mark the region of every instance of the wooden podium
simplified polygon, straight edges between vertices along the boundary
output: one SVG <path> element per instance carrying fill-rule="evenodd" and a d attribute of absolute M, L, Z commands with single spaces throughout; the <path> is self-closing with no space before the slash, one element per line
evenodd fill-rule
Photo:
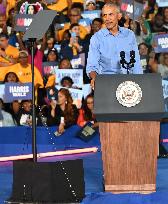
<path fill-rule="evenodd" d="M 164 108 L 162 92 L 161 79 L 159 75 L 155 74 L 150 75 L 118 75 L 112 76 L 102 75 L 97 77 L 95 89 L 95 113 L 96 117 L 99 122 L 99 127 L 100 135 L 103 164 L 105 187 L 105 191 L 116 193 L 129 193 L 133 192 L 142 193 L 150 193 L 156 191 L 156 184 L 157 162 L 160 127 L 160 119 L 164 113 Z M 118 86 L 125 81 L 132 81 L 136 83 L 141 87 L 142 93 L 141 101 L 133 107 L 125 107 L 118 102 L 116 96 L 116 91 Z M 147 86 L 152 82 L 154 90 L 151 86 Z M 152 105 L 154 101 L 156 105 Z"/>

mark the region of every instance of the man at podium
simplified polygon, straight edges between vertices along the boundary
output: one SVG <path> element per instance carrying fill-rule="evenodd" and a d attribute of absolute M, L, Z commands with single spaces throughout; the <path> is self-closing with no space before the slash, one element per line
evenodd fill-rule
<path fill-rule="evenodd" d="M 92 36 L 90 43 L 89 51 L 88 55 L 86 71 L 88 75 L 91 79 L 91 85 L 93 89 L 95 80 L 97 74 L 126 74 L 127 70 L 122 67 L 120 58 L 124 55 L 124 59 L 128 62 L 130 61 L 130 54 L 132 50 L 135 58 L 134 63 L 132 68 L 129 73 L 136 74 L 141 74 L 143 73 L 140 61 L 139 53 L 134 32 L 126 28 L 121 27 L 118 25 L 118 21 L 121 17 L 120 8 L 116 4 L 110 3 L 106 3 L 102 10 L 102 15 L 105 26 L 105 28 L 103 28 Z"/>

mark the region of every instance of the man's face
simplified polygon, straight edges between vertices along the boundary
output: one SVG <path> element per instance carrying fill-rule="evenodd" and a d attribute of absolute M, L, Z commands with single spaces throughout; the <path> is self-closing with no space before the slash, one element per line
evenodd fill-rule
<path fill-rule="evenodd" d="M 102 14 L 103 20 L 108 30 L 111 30 L 117 26 L 118 24 L 119 16 L 120 18 L 119 12 L 118 12 L 116 7 L 112 7 L 106 6 L 102 9 Z"/>
<path fill-rule="evenodd" d="M 4 37 L 1 37 L 0 40 L 0 48 L 6 48 L 8 45 L 8 39 Z"/>
<path fill-rule="evenodd" d="M 80 12 L 74 11 L 76 10 L 71 10 L 69 18 L 70 18 L 70 20 L 71 24 L 75 23 L 79 23 L 77 22 L 79 21 L 81 17 L 79 13 Z"/>
<path fill-rule="evenodd" d="M 27 55 L 23 53 L 24 54 L 20 54 L 19 58 L 19 62 L 23 67 L 26 66 L 27 66 L 28 62 L 28 56 Z"/>
<path fill-rule="evenodd" d="M 102 24 L 98 21 L 94 21 L 91 26 L 93 33 L 94 33 L 100 30 L 102 26 Z"/>
<path fill-rule="evenodd" d="M 147 56 L 148 54 L 148 49 L 145 45 L 141 44 L 143 45 L 140 45 L 139 50 L 140 55 L 143 56 Z"/>

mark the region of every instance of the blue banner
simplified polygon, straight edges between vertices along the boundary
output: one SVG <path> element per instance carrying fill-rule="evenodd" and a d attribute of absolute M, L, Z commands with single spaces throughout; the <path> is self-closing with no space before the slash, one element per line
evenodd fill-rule
<path fill-rule="evenodd" d="M 4 92 L 5 90 L 4 101 L 5 103 L 9 103 L 15 100 L 28 100 L 32 99 L 32 84 L 30 83 L 26 83 L 22 84 L 18 83 L 5 83 L 5 88 Z"/>
<path fill-rule="evenodd" d="M 158 5 L 158 7 L 168 7 L 168 0 L 156 0 L 156 2 Z"/>
<path fill-rule="evenodd" d="M 156 34 L 154 37 L 154 44 L 157 46 L 154 48 L 156 53 L 163 53 L 168 52 L 168 34 Z"/>
<path fill-rule="evenodd" d="M 85 19 L 90 19 L 91 21 L 96 18 L 100 18 L 101 10 L 94 10 L 92 11 L 85 11 L 81 14 L 84 19 L 87 18 Z"/>

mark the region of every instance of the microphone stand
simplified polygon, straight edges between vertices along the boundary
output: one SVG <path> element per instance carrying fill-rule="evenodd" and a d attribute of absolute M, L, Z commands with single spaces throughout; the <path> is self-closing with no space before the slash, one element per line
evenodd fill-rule
<path fill-rule="evenodd" d="M 136 61 L 135 58 L 135 51 L 131 50 L 133 51 L 130 51 L 130 62 L 127 62 L 125 59 L 125 52 L 123 51 L 120 52 L 120 58 L 121 58 L 120 62 L 123 68 L 127 70 L 127 74 L 131 74 L 130 73 L 131 68 L 133 68 Z"/>
<path fill-rule="evenodd" d="M 36 41 L 36 38 L 29 38 L 29 40 L 31 44 L 31 62 L 32 78 L 32 148 L 33 158 L 33 162 L 37 162 L 37 152 L 36 135 L 36 114 L 35 97 L 35 88 L 34 84 L 35 86 L 34 79 L 34 52 L 35 54 L 34 50 L 34 46 Z"/>

